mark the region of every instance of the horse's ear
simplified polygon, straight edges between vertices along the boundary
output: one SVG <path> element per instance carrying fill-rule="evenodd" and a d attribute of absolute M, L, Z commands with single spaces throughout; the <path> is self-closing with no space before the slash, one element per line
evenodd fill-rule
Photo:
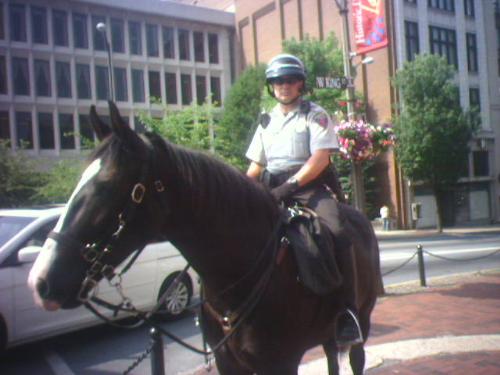
<path fill-rule="evenodd" d="M 90 115 L 90 121 L 96 135 L 99 141 L 101 141 L 109 135 L 111 134 L 111 129 L 108 124 L 104 123 L 99 117 L 96 111 L 95 105 L 91 105 L 90 110 L 89 117 Z"/>
<path fill-rule="evenodd" d="M 114 133 L 120 137 L 120 138 L 124 138 L 129 132 L 131 130 L 128 124 L 122 118 L 116 105 L 113 101 L 108 101 L 109 110 L 112 128 Z"/>

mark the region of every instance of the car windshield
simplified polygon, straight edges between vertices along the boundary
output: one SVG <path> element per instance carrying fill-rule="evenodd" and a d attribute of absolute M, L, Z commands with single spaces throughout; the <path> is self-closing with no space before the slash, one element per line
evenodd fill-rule
<path fill-rule="evenodd" d="M 32 217 L 1 216 L 0 217 L 0 247 L 4 245 L 8 241 L 20 231 L 30 223 L 36 219 Z"/>

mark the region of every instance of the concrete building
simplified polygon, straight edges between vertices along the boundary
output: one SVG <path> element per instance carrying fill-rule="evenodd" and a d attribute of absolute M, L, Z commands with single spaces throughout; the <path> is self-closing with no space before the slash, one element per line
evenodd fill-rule
<path fill-rule="evenodd" d="M 457 67 L 457 82 L 460 88 L 460 99 L 463 107 L 479 106 L 481 111 L 481 129 L 472 143 L 467 174 L 450 191 L 444 219 L 446 225 L 456 225 L 500 220 L 500 69 L 499 65 L 500 23 L 498 1 L 462 0 L 386 0 L 384 4 L 389 38 L 389 47 L 368 53 L 375 59 L 375 63 L 357 68 L 356 90 L 363 94 L 367 103 L 366 113 L 368 121 L 376 124 L 391 120 L 393 109 L 399 98 L 390 83 L 390 79 L 406 60 L 411 60 L 416 53 L 437 53 L 447 57 L 448 61 Z M 321 40 L 332 31 L 342 41 L 342 23 L 335 0 L 256 0 L 252 1 L 236 0 L 236 27 L 240 45 L 242 66 L 267 61 L 282 50 L 281 41 L 292 38 L 300 40 L 307 34 Z M 379 183 L 384 194 L 379 204 L 388 203 L 399 227 L 430 226 L 435 225 L 435 201 L 433 195 L 417 184 L 408 182 L 402 175 L 392 154 L 387 154 L 379 169 Z M 422 204 L 422 218 L 415 222 L 411 216 L 411 205 L 414 201 Z M 351 40 L 353 35 L 351 23 Z"/>
<path fill-rule="evenodd" d="M 9 140 L 14 150 L 22 144 L 30 155 L 50 159 L 78 156 L 84 138 L 93 139 L 87 115 L 91 104 L 96 104 L 100 113 L 106 113 L 109 95 L 109 75 L 107 50 L 103 33 L 95 28 L 102 21 L 106 26 L 105 32 L 111 48 L 114 88 L 113 95 L 123 115 L 135 129 L 141 126 L 137 117 L 141 110 L 160 116 L 165 105 L 174 110 L 190 105 L 192 101 L 203 102 L 209 93 L 215 101 L 222 102 L 235 76 L 234 53 L 234 14 L 224 11 L 171 2 L 152 0 L 1 0 L 0 5 L 0 139 Z M 152 96 L 159 99 L 152 102 Z"/>

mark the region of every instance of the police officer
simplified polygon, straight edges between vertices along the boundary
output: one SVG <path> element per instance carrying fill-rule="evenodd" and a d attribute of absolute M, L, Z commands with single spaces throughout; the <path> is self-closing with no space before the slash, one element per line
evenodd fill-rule
<path fill-rule="evenodd" d="M 305 83 L 306 72 L 302 61 L 294 55 L 280 54 L 270 61 L 266 70 L 266 81 L 269 92 L 278 102 L 271 112 L 261 116 L 259 125 L 255 133 L 246 155 L 251 162 L 246 174 L 251 178 L 262 181 L 271 188 L 271 192 L 278 202 L 290 203 L 294 201 L 313 209 L 332 232 L 335 238 L 336 255 L 343 278 L 343 288 L 347 307 L 337 320 L 337 343 L 343 346 L 362 342 L 362 336 L 357 317 L 357 309 L 355 305 L 354 274 L 351 242 L 344 234 L 342 219 L 339 214 L 338 205 L 330 189 L 326 186 L 324 178 L 330 168 L 330 154 L 339 148 L 338 141 L 330 118 L 324 109 L 314 103 L 306 101 L 301 98 L 306 89 Z"/>

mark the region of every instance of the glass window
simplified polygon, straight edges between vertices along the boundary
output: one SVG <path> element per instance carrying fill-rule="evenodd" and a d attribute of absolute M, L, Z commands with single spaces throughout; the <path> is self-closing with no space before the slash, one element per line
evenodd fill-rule
<path fill-rule="evenodd" d="M 490 175 L 489 166 L 489 152 L 485 150 L 480 150 L 482 151 L 474 151 L 473 154 L 473 168 L 474 176 L 477 177 L 481 177 L 488 176 Z"/>
<path fill-rule="evenodd" d="M 477 48 L 477 44 L 476 35 L 472 33 L 466 33 L 466 41 L 467 55 L 468 71 L 473 73 L 477 73 L 478 71 Z"/>
<path fill-rule="evenodd" d="M 144 88 L 144 75 L 142 70 L 136 69 L 132 69 L 132 80 L 133 100 L 134 102 L 138 102 L 142 103 L 145 101 Z"/>
<path fill-rule="evenodd" d="M 455 5 L 454 0 L 428 0 L 428 5 L 429 7 L 446 11 L 453 12 L 455 11 Z"/>
<path fill-rule="evenodd" d="M 161 100 L 161 89 L 160 72 L 156 71 L 149 71 L 148 73 L 149 85 L 149 92 L 150 98 L 155 97 L 153 98 L 157 98 Z"/>
<path fill-rule="evenodd" d="M 91 99 L 91 93 L 90 70 L 90 66 L 87 64 L 76 64 L 76 74 L 77 90 L 77 94 L 79 99 Z"/>
<path fill-rule="evenodd" d="M 481 110 L 480 99 L 480 93 L 479 88 L 470 88 L 469 91 L 469 103 L 471 108 L 474 107 L 479 111 Z"/>
<path fill-rule="evenodd" d="M 464 0 L 464 11 L 465 15 L 471 17 L 475 17 L 474 0 Z"/>
<path fill-rule="evenodd" d="M 205 60 L 204 53 L 204 36 L 202 32 L 193 32 L 194 47 L 195 61 L 199 62 L 203 62 Z"/>
<path fill-rule="evenodd" d="M 71 91 L 71 80 L 70 67 L 70 63 L 64 62 L 56 62 L 56 78 L 57 96 L 61 98 L 69 98 L 72 96 Z"/>
<path fill-rule="evenodd" d="M 67 12 L 58 10 L 53 10 L 53 32 L 54 44 L 57 46 L 68 46 L 68 27 Z"/>
<path fill-rule="evenodd" d="M 10 39 L 14 41 L 27 42 L 26 21 L 25 5 L 19 4 L 13 4 L 9 4 L 10 35 Z"/>
<path fill-rule="evenodd" d="M 73 13 L 72 18 L 73 16 L 73 29 L 74 47 L 77 48 L 88 49 L 88 40 L 87 21 L 87 17 L 85 14 Z"/>
<path fill-rule="evenodd" d="M 106 47 L 105 36 L 103 32 L 97 30 L 96 27 L 98 23 L 105 23 L 105 18 L 106 17 L 102 16 L 93 15 L 92 18 L 92 22 L 93 42 L 93 46 L 94 50 L 105 51 Z"/>
<path fill-rule="evenodd" d="M 69 114 L 59 113 L 59 132 L 61 149 L 75 149 L 75 135 L 73 119 L 73 114 Z"/>
<path fill-rule="evenodd" d="M 17 141 L 16 143 L 18 147 L 33 149 L 32 121 L 31 112 L 16 112 L 16 127 Z"/>
<path fill-rule="evenodd" d="M 177 96 L 177 85 L 176 74 L 167 72 L 165 75 L 166 98 L 166 100 L 167 104 L 177 104 L 178 101 Z"/>
<path fill-rule="evenodd" d="M 96 77 L 95 77 L 97 89 L 97 100 L 106 100 L 110 98 L 109 91 L 109 81 L 108 68 L 104 66 L 95 66 L 95 73 Z"/>
<path fill-rule="evenodd" d="M 165 25 L 162 29 L 163 36 L 163 40 L 164 58 L 171 58 L 171 59 L 175 58 L 174 39 L 174 29 L 171 27 L 165 27 Z"/>
<path fill-rule="evenodd" d="M 146 25 L 146 32 L 147 46 L 147 50 L 148 56 L 156 57 L 159 56 L 159 48 L 158 33 L 158 29 L 157 25 L 147 24 Z"/>
<path fill-rule="evenodd" d="M 128 101 L 128 96 L 127 79 L 126 68 L 121 68 L 117 67 L 113 69 L 114 75 L 115 97 L 117 101 Z"/>
<path fill-rule="evenodd" d="M 415 22 L 405 21 L 405 30 L 406 50 L 407 60 L 410 61 L 414 60 L 415 56 L 419 53 L 419 45 L 418 24 Z"/>
<path fill-rule="evenodd" d="M 14 87 L 14 91 L 15 95 L 30 95 L 29 69 L 28 68 L 28 59 L 24 58 L 12 57 L 12 67 Z"/>
<path fill-rule="evenodd" d="M 6 60 L 5 56 L 0 56 L 0 94 L 7 94 L 8 89 L 7 86 L 7 77 L 6 64 Z"/>
<path fill-rule="evenodd" d="M 197 75 L 196 78 L 196 86 L 197 104 L 201 105 L 205 102 L 207 95 L 206 79 L 205 76 L 201 76 Z"/>
<path fill-rule="evenodd" d="M 47 19 L 47 13 L 46 8 L 31 6 L 32 30 L 32 37 L 33 43 L 48 44 Z"/>
<path fill-rule="evenodd" d="M 41 96 L 50 97 L 51 95 L 50 65 L 49 61 L 36 59 L 34 62 L 35 77 L 35 81 L 36 95 Z"/>
<path fill-rule="evenodd" d="M 179 58 L 182 60 L 190 60 L 190 50 L 189 35 L 189 31 L 187 30 L 180 29 L 178 30 Z"/>
<path fill-rule="evenodd" d="M 10 141 L 10 130 L 9 113 L 6 111 L 0 111 L 0 140 Z"/>
<path fill-rule="evenodd" d="M 218 36 L 217 34 L 209 33 L 208 36 L 209 57 L 209 62 L 212 64 L 218 64 L 219 62 L 218 41 Z"/>
<path fill-rule="evenodd" d="M 4 22 L 4 15 L 3 6 L 0 2 L 0 39 L 5 39 Z"/>
<path fill-rule="evenodd" d="M 189 105 L 191 104 L 193 99 L 192 96 L 191 76 L 188 74 L 181 74 L 181 84 L 182 104 L 185 105 Z"/>
<path fill-rule="evenodd" d="M 210 88 L 212 96 L 212 103 L 219 106 L 221 105 L 221 82 L 219 77 L 211 77 L 210 80 Z"/>
<path fill-rule="evenodd" d="M 457 57 L 456 34 L 454 30 L 443 28 L 430 26 L 430 37 L 431 53 L 438 54 L 445 57 L 448 63 L 457 67 L 458 65 Z"/>
<path fill-rule="evenodd" d="M 79 114 L 79 131 L 80 145 L 84 148 L 92 148 L 94 140 L 94 135 L 90 121 L 89 115 Z"/>
<path fill-rule="evenodd" d="M 130 54 L 137 55 L 142 55 L 142 42 L 141 29 L 141 25 L 139 22 L 129 21 L 128 25 L 129 27 L 129 42 Z"/>
<path fill-rule="evenodd" d="M 124 38 L 124 21 L 120 19 L 116 19 L 112 18 L 111 21 L 111 31 L 112 49 L 114 52 L 125 53 Z"/>
<path fill-rule="evenodd" d="M 38 131 L 39 135 L 40 149 L 55 149 L 54 132 L 53 117 L 52 113 L 38 113 Z"/>

